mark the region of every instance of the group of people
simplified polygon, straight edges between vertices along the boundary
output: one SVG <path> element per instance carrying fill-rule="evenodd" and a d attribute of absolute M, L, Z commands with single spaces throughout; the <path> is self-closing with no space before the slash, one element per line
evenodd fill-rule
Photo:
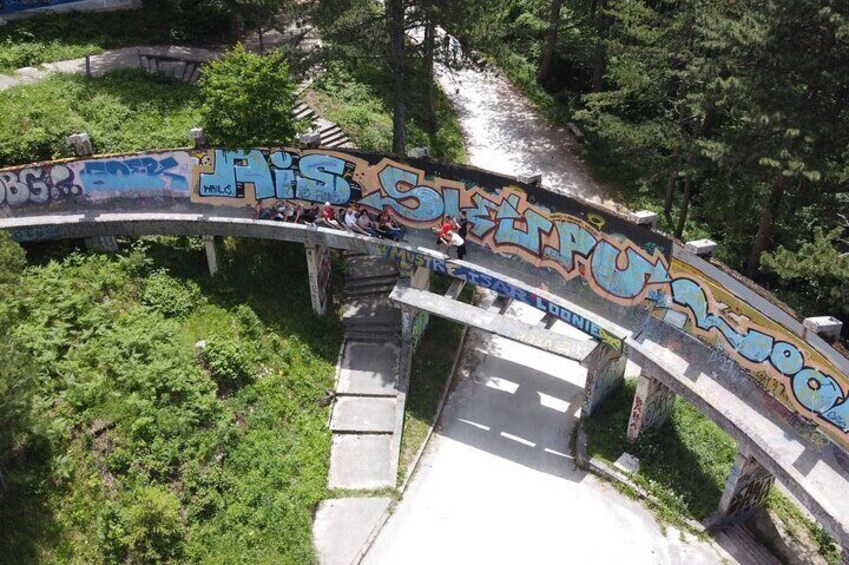
<path fill-rule="evenodd" d="M 465 211 L 462 211 L 458 217 L 452 218 L 447 215 L 441 227 L 438 231 L 437 246 L 442 245 L 446 246 L 450 257 L 450 251 L 451 247 L 455 247 L 457 251 L 457 258 L 463 260 L 466 253 L 466 240 L 468 229 L 468 219 Z"/>
<path fill-rule="evenodd" d="M 353 203 L 350 207 L 334 207 L 328 201 L 322 206 L 315 204 L 310 206 L 302 205 L 296 202 L 280 200 L 271 208 L 264 208 L 261 203 L 257 203 L 254 214 L 255 219 L 280 221 L 313 225 L 320 225 L 370 236 L 390 239 L 394 241 L 403 241 L 406 234 L 402 227 L 387 214 L 383 213 L 374 216 L 365 209 Z"/>
<path fill-rule="evenodd" d="M 328 202 L 321 206 L 317 204 L 302 205 L 297 202 L 280 200 L 271 208 L 264 208 L 260 202 L 256 204 L 254 215 L 255 219 L 319 225 L 369 236 L 390 239 L 394 241 L 405 241 L 406 234 L 402 227 L 386 213 L 374 215 L 364 208 L 353 203 L 350 207 L 335 207 Z M 456 248 L 457 259 L 463 260 L 466 254 L 466 241 L 469 223 L 465 212 L 460 212 L 459 216 L 454 218 L 446 216 L 440 228 L 434 228 L 438 233 L 436 244 L 446 246 L 449 257 L 451 247 Z"/>

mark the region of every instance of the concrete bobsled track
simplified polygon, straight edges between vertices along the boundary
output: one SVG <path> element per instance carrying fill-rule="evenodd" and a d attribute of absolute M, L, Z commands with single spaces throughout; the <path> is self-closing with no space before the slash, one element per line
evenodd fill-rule
<path fill-rule="evenodd" d="M 29 165 L 0 171 L 0 226 L 20 242 L 119 235 L 171 234 L 250 237 L 302 242 L 310 248 L 325 247 L 350 250 L 392 258 L 403 268 L 427 268 L 530 305 L 592 336 L 600 344 L 583 361 L 589 372 L 584 409 L 590 413 L 607 392 L 621 380 L 625 356 L 642 368 L 627 434 L 633 439 L 644 428 L 662 423 L 674 394 L 680 395 L 716 422 L 738 442 L 740 450 L 717 515 L 727 521 L 742 519 L 762 502 L 774 478 L 784 484 L 844 547 L 849 547 L 849 482 L 849 358 L 812 332 L 755 284 L 717 263 L 697 257 L 669 238 L 605 209 L 506 177 L 468 167 L 367 153 L 291 149 L 236 151 L 211 148 L 170 150 L 132 155 L 107 156 Z M 388 212 L 409 229 L 407 243 L 394 243 L 327 228 L 252 219 L 257 201 L 266 206 L 289 199 L 307 203 L 358 204 L 368 209 Z M 435 249 L 435 235 L 428 229 L 462 210 L 468 214 L 470 251 L 465 261 L 451 260 Z M 445 313 L 448 297 L 398 290 L 392 297 L 399 305 Z M 317 310 L 330 273 L 311 272 L 311 285 Z M 519 341 L 546 339 L 531 333 Z M 559 347 L 554 343 L 538 345 L 549 350 Z"/>

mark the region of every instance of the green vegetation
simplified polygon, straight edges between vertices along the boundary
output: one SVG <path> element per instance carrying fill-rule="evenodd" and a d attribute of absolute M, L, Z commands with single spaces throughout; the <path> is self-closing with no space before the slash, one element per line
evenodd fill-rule
<path fill-rule="evenodd" d="M 777 488 L 773 487 L 770 492 L 767 501 L 767 506 L 781 521 L 787 533 L 795 540 L 805 536 L 816 544 L 818 551 L 830 565 L 837 565 L 840 561 L 840 548 L 823 528 L 814 521 L 810 519 L 793 503 L 779 492 Z"/>
<path fill-rule="evenodd" d="M 100 13 L 94 17 L 89 13 L 73 13 L 41 16 L 12 22 L 0 28 L 0 72 L 9 72 L 24 66 L 36 66 L 42 63 L 77 58 L 111 49 L 128 46 L 170 44 L 212 45 L 228 40 L 231 31 L 230 18 L 225 2 L 221 0 L 144 0 L 141 9 Z"/>
<path fill-rule="evenodd" d="M 451 379 L 450 371 L 461 344 L 462 326 L 446 319 L 431 316 L 428 328 L 413 358 L 409 391 L 407 396 L 399 466 L 399 481 L 403 480 L 413 459 L 422 445 L 430 428 L 434 425 L 438 404 L 447 381 Z M 445 292 L 450 282 L 446 276 L 434 275 L 431 281 L 433 292 Z M 472 286 L 465 287 L 460 299 L 465 302 L 470 302 L 472 293 Z"/>
<path fill-rule="evenodd" d="M 624 450 L 640 458 L 640 469 L 634 480 L 658 498 L 673 514 L 701 521 L 716 509 L 737 451 L 736 443 L 712 422 L 684 401 L 678 399 L 668 420 L 660 429 L 643 432 L 635 444 L 628 444 L 625 435 L 635 388 L 635 381 L 627 381 L 625 385 L 611 395 L 585 423 L 588 441 L 588 455 L 614 462 Z"/>
<path fill-rule="evenodd" d="M 469 47 L 485 52 L 550 120 L 563 124 L 567 119 L 578 122 L 587 135 L 586 157 L 598 180 L 614 189 L 612 196 L 633 208 L 650 208 L 660 213 L 660 228 L 682 239 L 709 237 L 719 243 L 720 259 L 761 282 L 808 316 L 824 310 L 849 317 L 842 273 L 846 270 L 847 190 L 845 160 L 849 135 L 849 88 L 849 10 L 845 4 L 804 0 L 723 2 L 630 0 L 509 0 L 505 2 L 482 0 L 469 8 L 473 17 L 461 25 L 439 20 Z M 771 262 L 769 252 L 781 248 L 799 260 L 795 269 L 789 254 Z M 810 264 L 814 249 L 835 261 Z"/>
<path fill-rule="evenodd" d="M 290 143 L 295 138 L 296 124 L 291 112 L 294 102 L 294 86 L 281 53 L 275 52 L 259 55 L 247 52 L 241 44 L 207 65 L 201 80 L 201 90 L 204 103 L 201 110 L 206 134 L 211 143 L 237 147 L 275 146 Z"/>
<path fill-rule="evenodd" d="M 312 563 L 311 524 L 315 504 L 324 497 L 330 442 L 326 426 L 327 410 L 318 403 L 332 381 L 341 332 L 338 320 L 312 316 L 302 247 L 270 242 L 226 240 L 221 273 L 210 279 L 199 239 L 149 238 L 115 256 L 72 254 L 59 261 L 36 257 L 10 291 L 6 286 L 0 312 L 15 349 L 0 348 L 0 384 L 24 368 L 22 358 L 32 365 L 32 396 L 23 428 L 15 431 L 12 447 L 0 452 L 5 488 L 0 495 L 0 561 L 14 563 L 214 562 Z M 0 421 L 8 411 L 0 404 Z"/>
<path fill-rule="evenodd" d="M 353 61 L 333 62 L 328 65 L 327 71 L 318 77 L 310 95 L 310 101 L 315 103 L 316 110 L 323 116 L 339 125 L 361 150 L 390 151 L 392 146 L 392 116 L 389 92 L 390 74 L 387 69 L 375 65 L 373 60 Z M 440 90 L 437 95 L 436 116 L 436 128 L 433 134 L 429 133 L 425 125 L 424 78 L 419 72 L 408 88 L 408 94 L 412 99 L 408 129 L 408 147 L 428 145 L 436 159 L 464 163 L 466 158 L 462 134 L 454 112 L 445 96 Z"/>
<path fill-rule="evenodd" d="M 73 155 L 65 145 L 64 136 L 85 130 L 91 135 L 95 149 L 99 153 L 130 151 L 188 145 L 187 130 L 198 125 L 200 118 L 199 110 L 201 101 L 196 87 L 164 78 L 151 76 L 136 70 L 117 70 L 97 79 L 87 79 L 81 75 L 56 75 L 35 84 L 16 87 L 0 93 L 0 167 Z"/>

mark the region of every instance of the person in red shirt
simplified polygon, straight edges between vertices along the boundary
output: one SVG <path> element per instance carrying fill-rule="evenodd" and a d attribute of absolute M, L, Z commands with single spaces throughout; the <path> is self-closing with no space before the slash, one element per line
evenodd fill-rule
<path fill-rule="evenodd" d="M 447 216 L 438 233 L 437 241 L 436 242 L 437 246 L 441 244 L 445 244 L 446 236 L 452 231 L 456 231 L 459 226 L 456 226 L 454 220 Z"/>
<path fill-rule="evenodd" d="M 329 202 L 325 202 L 325 204 L 322 209 L 320 217 L 316 223 L 320 223 L 336 229 L 344 229 L 335 218 L 336 213 L 332 206 L 331 206 Z"/>

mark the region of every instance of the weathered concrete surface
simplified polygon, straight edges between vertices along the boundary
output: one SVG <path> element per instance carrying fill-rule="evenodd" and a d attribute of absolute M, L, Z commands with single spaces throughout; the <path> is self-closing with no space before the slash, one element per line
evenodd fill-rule
<path fill-rule="evenodd" d="M 392 455 L 392 436 L 388 434 L 334 434 L 332 440 L 330 467 L 328 483 L 328 488 L 363 489 L 374 489 L 394 486 L 396 481 L 392 469 L 391 459 Z"/>
<path fill-rule="evenodd" d="M 398 362 L 399 346 L 393 343 L 365 343 L 348 341 L 345 345 L 345 349 L 337 389 L 337 393 L 394 396 L 396 395 L 396 378 L 398 370 Z"/>
<path fill-rule="evenodd" d="M 389 297 L 396 303 L 422 309 L 438 316 L 519 342 L 550 353 L 554 353 L 569 359 L 580 361 L 584 360 L 596 346 L 594 342 L 572 339 L 566 336 L 517 320 L 445 297 L 441 295 L 409 287 L 399 282 Z"/>
<path fill-rule="evenodd" d="M 313 527 L 313 536 L 320 565 L 350 565 L 356 558 L 390 503 L 390 499 L 385 497 L 368 498 L 368 497 L 325 500 L 318 505 Z"/>
<path fill-rule="evenodd" d="M 723 555 L 710 544 L 680 534 L 672 527 L 664 534 L 649 511 L 638 502 L 628 499 L 609 485 L 575 468 L 569 453 L 570 438 L 582 401 L 585 370 L 576 363 L 505 339 L 472 330 L 461 363 L 461 378 L 447 402 L 439 429 L 405 495 L 363 562 L 370 564 L 497 563 L 566 563 L 707 564 L 719 563 Z M 542 316 L 522 306 L 513 306 L 529 324 Z M 555 328 L 578 340 L 586 338 L 561 323 Z"/>
<path fill-rule="evenodd" d="M 368 397 L 345 396 L 337 399 L 333 409 L 330 429 L 335 432 L 378 432 L 390 433 L 394 431 L 396 412 L 396 399 L 389 397 L 382 398 Z"/>

